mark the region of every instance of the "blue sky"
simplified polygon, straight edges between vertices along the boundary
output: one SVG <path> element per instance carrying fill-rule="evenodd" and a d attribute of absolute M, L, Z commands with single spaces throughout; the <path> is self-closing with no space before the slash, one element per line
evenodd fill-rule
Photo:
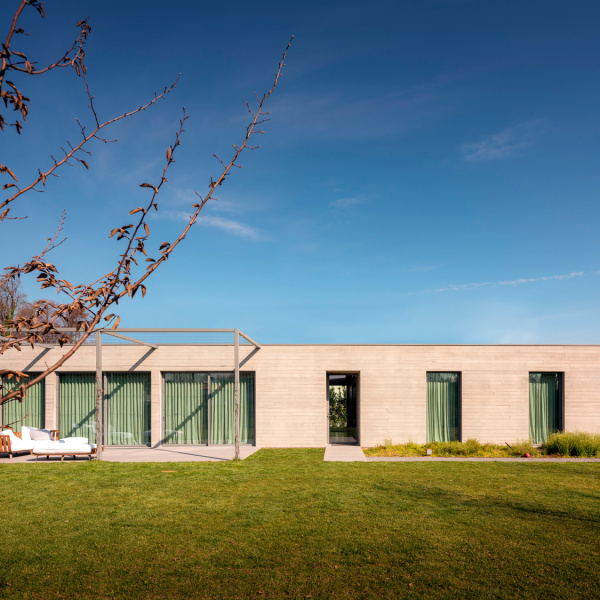
<path fill-rule="evenodd" d="M 600 268 L 597 227 L 599 214 L 600 102 L 600 5 L 592 2 L 447 0 L 410 2 L 197 3 L 184 1 L 170 8 L 164 2 L 65 1 L 45 3 L 48 18 L 42 22 L 32 10 L 22 23 L 33 35 L 20 43 L 31 58 L 57 55 L 76 33 L 75 22 L 89 14 L 93 28 L 87 51 L 88 75 L 102 119 L 140 105 L 182 73 L 181 82 L 165 102 L 109 131 L 120 143 L 93 145 L 89 172 L 79 165 L 66 170 L 41 193 L 26 197 L 18 211 L 30 218 L 2 224 L 3 264 L 22 263 L 53 231 L 63 208 L 69 212 L 64 232 L 69 239 L 51 255 L 64 277 L 75 282 L 90 281 L 113 266 L 120 244 L 107 238 L 110 229 L 128 222 L 127 213 L 148 198 L 138 184 L 157 181 L 184 105 L 190 118 L 156 218 L 150 223 L 155 243 L 174 240 L 197 190 L 205 194 L 210 177 L 219 173 L 212 153 L 225 157 L 241 139 L 247 119 L 242 101 L 267 90 L 289 35 L 295 34 L 284 77 L 270 104 L 271 116 L 260 149 L 243 157 L 244 170 L 236 171 L 172 259 L 151 279 L 147 296 L 119 304 L 122 327 L 238 327 L 262 343 L 600 343 Z M 21 139 L 5 132 L 3 159 L 24 182 L 67 140 L 78 136 L 74 117 L 90 121 L 79 79 L 65 69 L 53 77 L 19 82 L 31 98 L 30 116 Z M 30 298 L 41 297 L 32 281 L 24 282 Z M 10 11 L 5 6 L 1 25 L 5 31 Z"/>

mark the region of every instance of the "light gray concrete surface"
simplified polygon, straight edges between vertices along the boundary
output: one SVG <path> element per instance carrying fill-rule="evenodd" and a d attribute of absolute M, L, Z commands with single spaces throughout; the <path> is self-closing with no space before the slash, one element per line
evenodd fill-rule
<path fill-rule="evenodd" d="M 107 447 L 103 453 L 103 460 L 109 462 L 200 462 L 207 461 L 220 462 L 234 459 L 234 446 L 201 446 L 197 445 L 181 446 L 172 446 L 168 445 L 155 448 L 145 447 Z M 29 454 L 15 455 L 12 460 L 5 454 L 0 454 L 0 464 L 35 462 L 35 457 Z M 240 446 L 240 458 L 245 459 L 260 448 L 253 446 Z M 85 461 L 90 460 L 86 457 L 80 455 L 75 459 L 67 455 L 64 462 Z M 47 460 L 43 457 L 38 458 L 38 463 L 51 462 L 60 462 L 60 457 L 56 456 Z"/>
<path fill-rule="evenodd" d="M 349 462 L 354 462 L 358 461 L 363 462 L 367 460 L 360 446 L 344 445 L 328 445 L 325 450 L 324 461 Z"/>
<path fill-rule="evenodd" d="M 455 457 L 369 457 L 365 459 L 369 462 L 462 462 L 518 462 L 531 463 L 531 462 L 551 464 L 557 462 L 600 462 L 599 458 L 501 458 Z"/>

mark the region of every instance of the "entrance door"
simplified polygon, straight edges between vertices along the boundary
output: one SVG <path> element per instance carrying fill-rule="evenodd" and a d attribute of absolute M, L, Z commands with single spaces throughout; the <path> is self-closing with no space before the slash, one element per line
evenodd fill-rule
<path fill-rule="evenodd" d="M 358 374 L 328 374 L 328 384 L 329 412 L 328 416 L 329 426 L 329 444 L 358 444 L 358 413 L 357 408 Z"/>

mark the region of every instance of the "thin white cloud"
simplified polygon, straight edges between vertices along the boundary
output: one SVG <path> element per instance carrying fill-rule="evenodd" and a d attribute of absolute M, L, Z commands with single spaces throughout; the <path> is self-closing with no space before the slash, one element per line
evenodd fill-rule
<path fill-rule="evenodd" d="M 333 201 L 330 204 L 332 207 L 342 209 L 348 209 L 356 205 L 361 203 L 361 201 L 354 197 L 343 197 L 345 198 L 340 198 Z"/>
<path fill-rule="evenodd" d="M 198 197 L 192 188 L 180 188 L 174 187 L 167 191 L 166 198 L 160 200 L 172 205 L 184 205 L 188 206 L 199 201 Z"/>
<path fill-rule="evenodd" d="M 211 199 L 207 205 L 211 211 L 237 215 L 264 208 L 264 198 L 257 199 L 253 197 L 252 199 L 247 198 L 243 201 L 236 199 L 226 199 L 222 198 L 216 199 Z M 188 207 L 201 201 L 193 188 L 171 188 L 161 200 L 160 204 L 174 210 L 181 208 Z"/>
<path fill-rule="evenodd" d="M 481 287 L 495 285 L 490 282 L 485 282 L 481 283 L 457 284 L 450 284 L 446 287 L 432 290 L 437 293 L 439 292 L 454 291 L 467 290 L 472 289 L 476 289 Z"/>
<path fill-rule="evenodd" d="M 473 143 L 468 143 L 461 145 L 460 149 L 465 161 L 470 162 L 477 162 L 507 158 L 516 155 L 521 150 L 534 144 L 540 138 L 543 123 L 541 119 L 506 129 L 498 133 L 485 138 L 479 142 Z"/>
<path fill-rule="evenodd" d="M 441 265 L 431 265 L 423 264 L 425 265 L 420 265 L 414 266 L 411 270 L 414 272 L 427 272 L 435 270 L 441 267 L 439 266 Z"/>
<path fill-rule="evenodd" d="M 358 88 L 351 87 L 342 92 L 317 95 L 281 93 L 274 101 L 271 110 L 277 115 L 278 131 L 283 132 L 282 139 L 289 140 L 298 137 L 329 141 L 352 141 L 394 137 L 423 128 L 429 128 L 453 110 L 460 95 L 444 78 L 408 88 L 393 87 L 392 91 L 366 87 Z"/>
<path fill-rule="evenodd" d="M 257 229 L 234 220 L 210 215 L 206 216 L 200 216 L 196 223 L 201 226 L 217 228 L 239 237 L 254 240 L 258 240 L 262 239 L 262 235 Z M 183 210 L 168 210 L 155 214 L 151 213 L 152 217 L 156 219 L 167 219 L 177 221 L 189 221 L 190 217 L 190 213 Z"/>
<path fill-rule="evenodd" d="M 469 290 L 483 287 L 502 286 L 514 286 L 526 283 L 532 283 L 555 280 L 574 279 L 572 278 L 583 276 L 585 272 L 579 271 L 566 274 L 547 276 L 532 278 L 522 278 L 509 281 L 487 282 L 463 284 L 451 284 L 445 287 L 432 290 L 437 293 L 439 292 L 456 291 Z"/>
<path fill-rule="evenodd" d="M 249 239 L 258 240 L 262 237 L 260 233 L 257 229 L 234 220 L 219 217 L 209 216 L 199 218 L 199 224 L 205 226 L 218 228 L 228 232 L 228 233 Z"/>
<path fill-rule="evenodd" d="M 497 285 L 515 285 L 523 283 L 537 282 L 541 281 L 556 280 L 571 279 L 575 277 L 583 276 L 584 272 L 580 271 L 578 272 L 574 272 L 567 274 L 558 275 L 541 277 L 535 278 L 523 278 L 515 280 L 498 282 Z"/>

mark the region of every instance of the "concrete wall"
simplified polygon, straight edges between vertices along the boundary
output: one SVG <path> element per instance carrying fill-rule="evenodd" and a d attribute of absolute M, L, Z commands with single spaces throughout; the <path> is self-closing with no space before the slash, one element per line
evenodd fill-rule
<path fill-rule="evenodd" d="M 600 432 L 600 346 L 553 346 L 359 345 L 265 345 L 259 351 L 243 345 L 240 350 L 241 370 L 256 372 L 256 444 L 264 447 L 325 446 L 328 436 L 327 413 L 328 409 L 327 372 L 359 373 L 359 431 L 361 446 L 373 446 L 390 439 L 394 442 L 424 442 L 426 434 L 426 371 L 457 371 L 462 373 L 462 439 L 475 438 L 483 442 L 509 443 L 528 438 L 528 372 L 564 372 L 565 429 Z M 155 350 L 140 346 L 105 345 L 103 349 L 103 368 L 105 372 L 133 370 L 151 373 L 152 403 L 152 444 L 160 443 L 162 432 L 162 373 L 169 371 L 233 371 L 233 346 L 161 346 Z M 20 352 L 11 351 L 0 356 L 0 367 L 39 372 L 61 355 L 60 349 L 24 349 Z M 95 347 L 83 347 L 58 372 L 95 371 Z M 57 374 L 52 374 L 46 381 L 46 427 L 57 428 Z"/>

